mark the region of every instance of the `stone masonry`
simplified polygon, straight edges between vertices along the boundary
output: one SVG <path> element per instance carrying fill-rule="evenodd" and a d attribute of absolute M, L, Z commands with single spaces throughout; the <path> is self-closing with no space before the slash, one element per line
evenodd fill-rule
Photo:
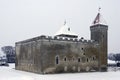
<path fill-rule="evenodd" d="M 15 45 L 16 51 L 16 58 L 15 69 L 20 70 L 37 73 L 41 74 L 54 73 L 63 73 L 80 72 L 84 72 L 103 71 L 107 71 L 107 34 L 108 26 L 102 22 L 100 13 L 99 12 L 90 28 L 91 34 L 91 39 L 89 40 L 87 40 L 83 38 L 79 39 L 77 35 L 71 32 L 70 33 L 70 29 L 66 24 L 66 22 L 59 32 L 58 32 L 56 36 L 50 37 L 52 36 L 48 36 L 42 35 L 37 37 L 22 41 L 18 42 L 17 41 Z"/>

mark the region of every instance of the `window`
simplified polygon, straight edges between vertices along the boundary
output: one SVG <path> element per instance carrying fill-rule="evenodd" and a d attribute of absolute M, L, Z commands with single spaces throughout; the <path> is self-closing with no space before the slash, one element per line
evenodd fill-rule
<path fill-rule="evenodd" d="M 65 56 L 64 61 L 67 61 L 67 58 Z"/>
<path fill-rule="evenodd" d="M 88 57 L 87 59 L 87 63 L 89 61 Z"/>
<path fill-rule="evenodd" d="M 93 55 L 92 60 L 95 60 L 95 56 L 94 57 Z"/>
<path fill-rule="evenodd" d="M 81 61 L 79 57 L 78 60 L 79 63 Z"/>
<path fill-rule="evenodd" d="M 85 53 L 82 54 L 85 55 Z"/>
<path fill-rule="evenodd" d="M 80 49 L 83 50 L 83 48 Z"/>
<path fill-rule="evenodd" d="M 57 65 L 58 63 L 59 65 L 59 57 L 57 55 L 55 59 Z"/>

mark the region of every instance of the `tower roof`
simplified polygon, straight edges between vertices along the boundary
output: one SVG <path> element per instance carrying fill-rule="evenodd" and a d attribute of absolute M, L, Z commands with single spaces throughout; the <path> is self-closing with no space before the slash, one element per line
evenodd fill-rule
<path fill-rule="evenodd" d="M 66 22 L 65 20 L 64 24 L 60 29 L 55 35 L 55 36 L 59 36 L 68 37 L 77 38 L 78 36 L 78 35 L 71 31 L 70 27 L 66 25 L 68 24 Z"/>
<path fill-rule="evenodd" d="M 97 15 L 92 24 L 93 25 L 102 24 L 103 25 L 107 25 L 107 24 L 105 20 L 101 14 L 100 11 L 101 8 L 99 8 L 99 10 L 97 11 L 99 11 Z"/>

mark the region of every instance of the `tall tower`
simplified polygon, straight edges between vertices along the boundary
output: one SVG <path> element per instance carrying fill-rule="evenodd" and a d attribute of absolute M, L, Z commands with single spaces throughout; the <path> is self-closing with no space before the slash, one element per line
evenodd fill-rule
<path fill-rule="evenodd" d="M 99 47 L 98 51 L 99 49 L 99 70 L 102 71 L 107 71 L 107 54 L 108 50 L 107 52 L 107 47 L 108 39 L 107 41 L 108 35 L 108 26 L 102 16 L 100 12 L 100 8 L 99 7 L 99 11 L 95 19 L 90 27 L 91 33 L 91 40 L 94 40 L 98 42 Z"/>

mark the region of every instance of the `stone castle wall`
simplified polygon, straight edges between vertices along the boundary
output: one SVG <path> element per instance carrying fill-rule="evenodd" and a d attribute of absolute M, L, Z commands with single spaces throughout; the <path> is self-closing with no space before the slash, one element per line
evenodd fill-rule
<path fill-rule="evenodd" d="M 92 71 L 98 71 L 99 67 L 99 54 L 98 47 L 97 43 L 91 40 L 77 39 L 70 38 L 54 37 L 53 38 L 49 36 L 40 36 L 38 37 L 26 40 L 19 42 L 16 43 L 16 69 L 21 70 L 37 73 L 54 73 L 71 72 L 75 72 Z"/>

